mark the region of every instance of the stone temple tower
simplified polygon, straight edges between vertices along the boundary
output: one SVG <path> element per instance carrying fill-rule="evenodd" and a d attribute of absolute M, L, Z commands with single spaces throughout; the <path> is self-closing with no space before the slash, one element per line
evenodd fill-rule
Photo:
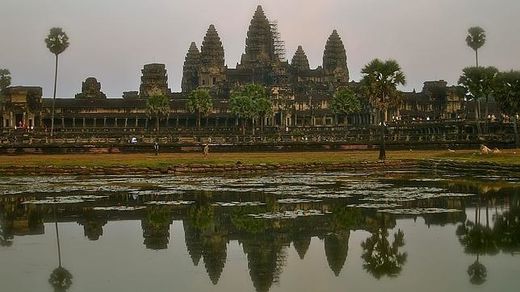
<path fill-rule="evenodd" d="M 159 95 L 171 96 L 171 91 L 168 87 L 168 77 L 166 68 L 164 64 L 153 63 L 151 64 L 145 64 L 141 72 L 142 72 L 141 83 L 139 93 L 139 97 L 146 98 L 151 96 L 161 94 Z"/>
<path fill-rule="evenodd" d="M 271 30 L 271 26 L 261 6 L 259 4 L 251 21 L 247 34 L 245 52 L 241 58 L 241 66 L 248 68 L 253 67 L 263 67 L 272 64 L 276 59 L 274 42 L 274 38 Z"/>
<path fill-rule="evenodd" d="M 226 71 L 224 55 L 224 49 L 220 38 L 214 25 L 210 25 L 205 36 L 201 47 L 200 58 L 200 65 L 198 79 L 199 86 L 210 87 L 222 83 L 226 78 Z"/>
<path fill-rule="evenodd" d="M 183 74 L 181 86 L 183 92 L 190 92 L 198 87 L 199 81 L 198 75 L 200 64 L 200 53 L 195 43 L 196 42 L 192 42 L 185 58 L 183 69 Z"/>
<path fill-rule="evenodd" d="M 337 83 L 347 83 L 349 80 L 349 72 L 347 66 L 347 58 L 345 49 L 342 40 L 335 29 L 328 39 L 325 48 L 323 58 L 323 67 L 326 81 Z"/>
<path fill-rule="evenodd" d="M 298 71 L 308 71 L 310 70 L 309 63 L 308 59 L 302 47 L 303 46 L 298 46 L 297 50 L 294 55 L 291 62 L 291 66 L 293 70 Z"/>

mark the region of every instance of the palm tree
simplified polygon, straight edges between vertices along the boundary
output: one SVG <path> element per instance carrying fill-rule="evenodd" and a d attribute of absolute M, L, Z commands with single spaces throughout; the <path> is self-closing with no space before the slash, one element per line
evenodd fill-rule
<path fill-rule="evenodd" d="M 213 107 L 213 104 L 211 96 L 208 90 L 203 88 L 199 88 L 189 93 L 189 98 L 187 104 L 188 111 L 193 112 L 191 113 L 197 112 L 197 127 L 200 128 L 201 124 L 201 116 L 205 116 L 210 113 Z"/>
<path fill-rule="evenodd" d="M 467 45 L 475 51 L 476 65 L 477 68 L 479 66 L 478 61 L 478 49 L 482 47 L 485 44 L 486 38 L 485 30 L 480 27 L 476 26 L 477 27 L 472 27 L 468 29 L 468 34 L 466 38 L 466 41 Z"/>
<path fill-rule="evenodd" d="M 69 45 L 69 39 L 65 32 L 60 27 L 55 27 L 51 29 L 49 34 L 45 40 L 47 47 L 55 56 L 55 67 L 54 86 L 52 107 L 51 118 L 51 132 L 50 134 L 53 138 L 54 126 L 55 103 L 57 83 L 58 61 L 58 55 L 65 51 Z"/>
<path fill-rule="evenodd" d="M 54 269 L 49 278 L 49 282 L 54 289 L 55 292 L 64 292 L 69 289 L 72 284 L 72 280 L 73 276 L 69 271 L 62 266 L 62 262 L 61 253 L 59 232 L 57 220 L 56 206 L 57 204 L 56 197 L 54 197 L 53 212 L 55 224 L 56 236 L 57 247 L 58 253 L 58 260 L 59 266 L 55 269 Z"/>
<path fill-rule="evenodd" d="M 155 117 L 156 119 L 156 128 L 158 134 L 159 132 L 159 123 L 161 118 L 168 115 L 170 111 L 170 106 L 169 99 L 167 96 L 163 95 L 151 95 L 147 100 L 147 111 L 150 117 Z"/>
<path fill-rule="evenodd" d="M 397 89 L 397 85 L 403 85 L 407 82 L 404 74 L 401 70 L 400 65 L 394 60 L 382 61 L 378 59 L 374 59 L 363 68 L 361 72 L 363 76 L 361 82 L 365 92 L 372 106 L 379 111 L 381 130 L 381 142 L 379 156 L 379 160 L 386 160 L 385 143 L 385 128 L 386 116 L 385 114 L 389 105 L 396 103 L 400 95 L 399 91 Z"/>

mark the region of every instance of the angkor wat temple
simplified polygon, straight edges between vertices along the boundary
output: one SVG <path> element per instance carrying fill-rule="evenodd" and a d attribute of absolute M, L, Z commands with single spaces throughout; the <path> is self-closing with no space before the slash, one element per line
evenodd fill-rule
<path fill-rule="evenodd" d="M 213 101 L 213 110 L 202 121 L 203 128 L 228 129 L 238 126 L 238 119 L 228 111 L 228 102 L 231 90 L 237 86 L 252 83 L 264 85 L 270 94 L 273 106 L 272 115 L 265 117 L 264 123 L 267 128 L 283 129 L 346 126 L 366 126 L 374 124 L 374 112 L 366 99 L 362 98 L 363 110 L 359 113 L 348 115 L 335 115 L 328 106 L 336 89 L 341 86 L 359 87 L 358 83 L 350 80 L 345 46 L 337 30 L 332 31 L 324 47 L 322 66 L 311 69 L 304 50 L 300 45 L 290 61 L 285 61 L 275 24 L 267 18 L 261 6 L 258 6 L 247 31 L 245 51 L 235 69 L 225 65 L 225 53 L 223 44 L 214 25 L 210 25 L 199 49 L 194 41 L 190 45 L 185 58 L 180 92 L 171 92 L 168 86 L 168 74 L 164 64 L 146 64 L 142 70 L 141 83 L 138 91 L 124 92 L 122 98 L 108 98 L 101 90 L 101 84 L 93 77 L 87 78 L 75 98 L 56 98 L 55 130 L 57 134 L 76 129 L 102 129 L 144 131 L 154 130 L 154 118 L 147 113 L 146 103 L 149 96 L 157 91 L 170 97 L 170 114 L 159 122 L 162 129 L 194 129 L 196 124 L 196 115 L 187 110 L 186 102 L 190 91 L 200 87 L 209 88 Z M 399 106 L 389 109 L 388 120 L 415 121 L 455 120 L 469 118 L 473 111 L 467 108 L 473 106 L 466 101 L 458 89 L 441 80 L 425 82 L 421 92 L 405 92 Z M 31 129 L 42 130 L 50 129 L 52 98 L 42 98 L 42 87 L 9 87 L 4 91 L 5 101 L 1 110 L 3 131 L 22 127 Z"/>

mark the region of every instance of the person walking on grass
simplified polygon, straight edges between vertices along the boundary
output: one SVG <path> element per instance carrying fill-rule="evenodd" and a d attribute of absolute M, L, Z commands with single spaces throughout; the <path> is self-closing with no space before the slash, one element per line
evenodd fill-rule
<path fill-rule="evenodd" d="M 154 144 L 154 149 L 156 157 L 157 156 L 159 152 L 159 145 L 156 141 Z"/>
<path fill-rule="evenodd" d="M 203 149 L 203 154 L 205 158 L 208 156 L 209 152 L 209 144 L 205 144 L 204 148 Z"/>

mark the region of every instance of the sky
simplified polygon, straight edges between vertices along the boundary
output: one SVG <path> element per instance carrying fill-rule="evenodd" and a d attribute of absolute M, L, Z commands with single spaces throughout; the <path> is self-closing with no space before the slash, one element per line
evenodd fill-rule
<path fill-rule="evenodd" d="M 231 68 L 235 67 L 245 49 L 245 40 L 248 27 L 257 5 L 262 5 L 267 17 L 276 21 L 290 61 L 299 44 L 303 46 L 312 68 L 321 65 L 326 39 L 336 28 L 347 50 L 347 59 L 351 80 L 360 80 L 362 67 L 375 58 L 397 60 L 407 78 L 407 84 L 401 89 L 421 91 L 423 81 L 444 79 L 450 84 L 455 84 L 463 68 L 474 64 L 474 53 L 465 43 L 467 28 L 480 25 L 487 33 L 487 42 L 479 51 L 479 63 L 483 66 L 494 66 L 501 70 L 520 69 L 520 0 L 269 0 L 31 0 L 0 0 L 0 68 L 10 69 L 13 85 L 42 86 L 44 96 L 52 96 L 54 57 L 45 46 L 44 40 L 51 27 L 62 27 L 69 37 L 70 46 L 60 57 L 60 64 L 57 97 L 72 97 L 81 90 L 81 82 L 92 75 L 101 82 L 102 90 L 110 97 L 121 97 L 123 91 L 139 90 L 142 65 L 149 63 L 165 63 L 168 71 L 169 87 L 174 91 L 180 91 L 183 61 L 190 44 L 193 40 L 199 48 L 209 25 L 214 24 L 222 40 L 225 52 L 226 65 Z"/>

